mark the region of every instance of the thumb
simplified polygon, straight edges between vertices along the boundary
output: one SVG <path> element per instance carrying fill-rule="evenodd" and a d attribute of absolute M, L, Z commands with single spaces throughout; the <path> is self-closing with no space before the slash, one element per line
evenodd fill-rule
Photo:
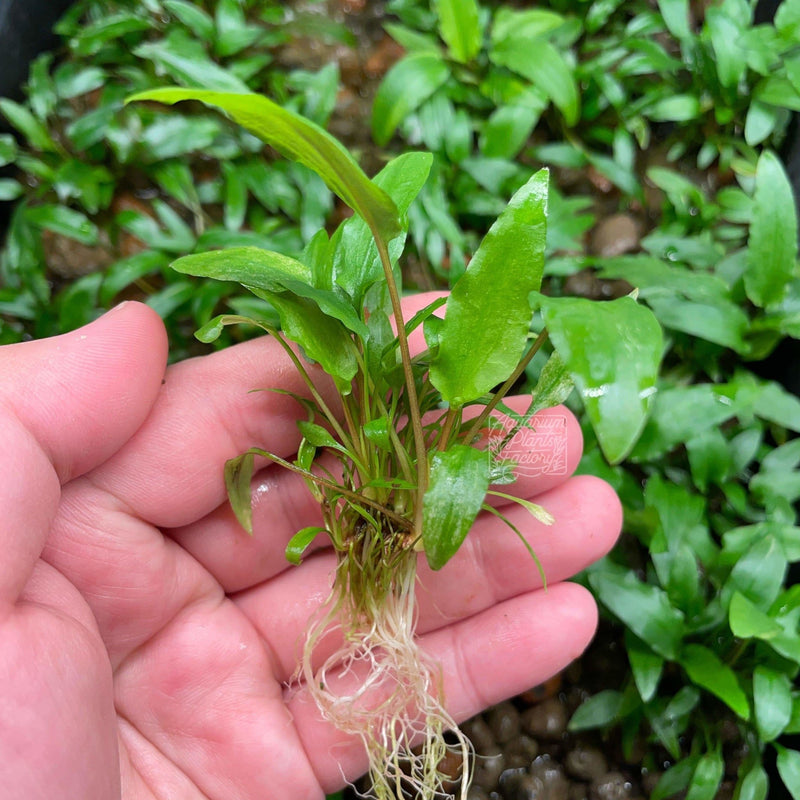
<path fill-rule="evenodd" d="M 43 547 L 60 495 L 60 485 L 104 462 L 126 442 L 144 421 L 156 398 L 165 369 L 167 345 L 163 324 L 156 314 L 143 304 L 125 303 L 85 327 L 58 337 L 0 347 L 0 438 L 5 456 L 0 461 L 0 514 L 4 520 L 0 530 L 0 601 L 14 603 Z"/>

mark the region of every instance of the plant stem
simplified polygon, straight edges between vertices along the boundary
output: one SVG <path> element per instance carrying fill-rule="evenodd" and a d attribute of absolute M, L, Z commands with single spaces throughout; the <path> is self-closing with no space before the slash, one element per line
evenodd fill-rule
<path fill-rule="evenodd" d="M 548 337 L 548 333 L 546 329 L 540 332 L 530 348 L 509 377 L 492 397 L 481 413 L 475 420 L 470 428 L 466 438 L 468 444 L 474 441 L 485 424 L 489 416 L 503 398 L 516 382 Z"/>
<path fill-rule="evenodd" d="M 398 344 L 402 361 L 410 422 L 413 430 L 415 454 L 417 463 L 417 500 L 415 504 L 414 531 L 418 536 L 421 532 L 423 497 L 427 489 L 428 473 L 427 449 L 422 426 L 418 397 L 413 372 L 410 353 L 399 294 L 392 271 L 391 263 L 387 247 L 380 237 L 376 235 L 375 239 L 385 276 L 397 328 Z"/>

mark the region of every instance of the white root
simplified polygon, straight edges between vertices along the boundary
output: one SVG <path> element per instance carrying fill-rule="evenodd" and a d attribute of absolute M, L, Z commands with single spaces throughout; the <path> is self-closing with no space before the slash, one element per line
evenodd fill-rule
<path fill-rule="evenodd" d="M 373 598 L 354 598 L 346 564 L 347 555 L 342 556 L 329 603 L 307 635 L 300 672 L 306 687 L 325 718 L 342 731 L 362 738 L 368 755 L 371 787 L 365 797 L 381 800 L 441 800 L 455 797 L 466 800 L 473 758 L 471 744 L 442 705 L 442 688 L 438 668 L 420 649 L 415 638 L 416 610 L 414 587 L 416 576 L 416 555 L 410 551 L 392 565 L 391 582 Z M 343 640 L 320 665 L 314 666 L 314 655 L 323 641 L 334 636 Z M 445 760 L 458 765 L 455 776 L 444 771 Z"/>

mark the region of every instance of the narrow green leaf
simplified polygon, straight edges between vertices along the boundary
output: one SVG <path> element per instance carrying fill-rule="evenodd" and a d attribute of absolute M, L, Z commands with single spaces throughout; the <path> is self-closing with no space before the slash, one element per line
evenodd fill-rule
<path fill-rule="evenodd" d="M 721 661 L 717 655 L 709 649 L 700 645 L 688 644 L 684 648 L 680 658 L 680 662 L 693 682 L 716 696 L 732 709 L 742 719 L 747 721 L 750 717 L 750 709 L 746 695 L 742 689 L 733 670 Z"/>
<path fill-rule="evenodd" d="M 753 215 L 747 250 L 747 266 L 744 277 L 745 288 L 751 301 L 758 306 L 763 307 L 780 302 L 785 295 L 787 285 L 795 273 L 798 250 L 797 229 L 797 217 L 791 185 L 779 160 L 770 150 L 761 154 L 757 165 Z"/>
<path fill-rule="evenodd" d="M 792 681 L 786 673 L 780 672 L 758 664 L 753 673 L 753 695 L 756 726 L 761 740 L 765 742 L 772 741 L 778 737 L 785 729 L 791 719 L 792 707 Z"/>
<path fill-rule="evenodd" d="M 423 502 L 423 543 L 429 565 L 435 570 L 441 569 L 460 547 L 481 508 L 489 486 L 489 452 L 462 445 L 455 445 L 443 452 L 437 452 L 431 457 L 429 484 Z"/>
<path fill-rule="evenodd" d="M 779 745 L 774 745 L 777 752 L 777 766 L 778 772 L 784 784 L 789 791 L 794 800 L 800 800 L 800 752 L 783 747 Z"/>
<path fill-rule="evenodd" d="M 327 532 L 324 527 L 314 526 L 310 526 L 300 530 L 293 535 L 286 547 L 285 554 L 287 561 L 293 564 L 298 565 L 302 562 L 302 558 L 305 551 L 317 536 L 318 534 Z"/>
<path fill-rule="evenodd" d="M 439 333 L 439 350 L 431 365 L 431 381 L 449 405 L 460 406 L 476 399 L 507 378 L 519 362 L 526 344 L 532 312 L 528 295 L 540 287 L 544 267 L 548 174 L 545 169 L 534 175 L 513 197 L 486 235 L 464 274 L 456 283 L 448 300 L 445 318 Z"/>
<path fill-rule="evenodd" d="M 569 370 L 581 396 L 603 452 L 611 464 L 620 462 L 630 451 L 643 429 L 656 389 L 656 382 L 663 346 L 661 329 L 650 311 L 629 297 L 601 303 L 579 298 L 549 298 L 541 296 L 542 313 L 553 344 Z"/>
<path fill-rule="evenodd" d="M 28 108 L 7 98 L 0 98 L 0 112 L 16 130 L 22 134 L 33 148 L 47 152 L 54 152 L 57 148 L 44 125 L 36 119 Z"/>
<path fill-rule="evenodd" d="M 622 709 L 623 697 L 622 693 L 614 690 L 603 690 L 593 695 L 581 703 L 569 721 L 568 728 L 571 732 L 608 726 L 618 718 Z"/>
<path fill-rule="evenodd" d="M 529 413 L 534 414 L 543 409 L 552 407 L 565 402 L 572 392 L 574 387 L 574 382 L 565 363 L 558 353 L 554 351 L 542 369 L 532 393 L 532 405 Z"/>
<path fill-rule="evenodd" d="M 409 114 L 415 110 L 446 82 L 450 74 L 449 67 L 438 53 L 421 51 L 408 55 L 396 63 L 387 73 L 378 89 L 373 102 L 372 123 L 372 133 L 377 144 L 383 145 L 387 144 L 397 127 Z"/>
<path fill-rule="evenodd" d="M 61 205 L 51 204 L 32 207 L 26 210 L 26 219 L 32 224 L 90 246 L 95 245 L 99 234 L 97 226 L 82 213 Z"/>
<path fill-rule="evenodd" d="M 480 50 L 482 39 L 482 33 L 476 0 L 435 0 L 434 6 L 439 18 L 439 30 L 442 38 L 448 46 L 449 51 L 454 60 L 465 63 L 473 59 Z"/>
<path fill-rule="evenodd" d="M 204 10 L 194 3 L 187 2 L 187 0 L 164 0 L 164 7 L 185 25 L 192 30 L 197 37 L 209 42 L 214 36 L 214 21 Z"/>
<path fill-rule="evenodd" d="M 24 194 L 24 187 L 16 180 L 9 178 L 0 178 L 0 202 L 14 200 Z"/>
<path fill-rule="evenodd" d="M 128 99 L 128 102 L 146 100 L 172 104 L 185 100 L 197 100 L 225 111 L 238 123 L 275 148 L 289 159 L 303 164 L 315 172 L 325 181 L 326 185 L 365 220 L 373 232 L 387 243 L 401 231 L 396 206 L 385 192 L 368 179 L 349 153 L 337 140 L 317 125 L 257 94 L 236 94 L 195 89 L 164 88 L 139 93 Z"/>
<path fill-rule="evenodd" d="M 688 786 L 697 764 L 699 757 L 693 756 L 680 761 L 663 773 L 651 795 L 650 800 L 664 800 L 675 797 Z"/>
<path fill-rule="evenodd" d="M 632 673 L 636 686 L 643 701 L 647 702 L 653 698 L 660 680 L 664 664 L 664 659 L 630 631 L 625 630 L 625 642 Z"/>
<path fill-rule="evenodd" d="M 252 523 L 251 482 L 254 465 L 254 456 L 253 452 L 247 452 L 226 462 L 224 470 L 224 478 L 230 502 L 237 519 L 250 536 L 253 532 Z"/>

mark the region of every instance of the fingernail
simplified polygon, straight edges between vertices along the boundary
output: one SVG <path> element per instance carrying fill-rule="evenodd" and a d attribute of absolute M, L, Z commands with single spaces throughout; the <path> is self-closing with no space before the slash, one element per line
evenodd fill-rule
<path fill-rule="evenodd" d="M 126 305 L 130 302 L 126 300 L 111 308 L 107 313 L 108 314 L 112 314 L 118 311 L 126 306 Z"/>

